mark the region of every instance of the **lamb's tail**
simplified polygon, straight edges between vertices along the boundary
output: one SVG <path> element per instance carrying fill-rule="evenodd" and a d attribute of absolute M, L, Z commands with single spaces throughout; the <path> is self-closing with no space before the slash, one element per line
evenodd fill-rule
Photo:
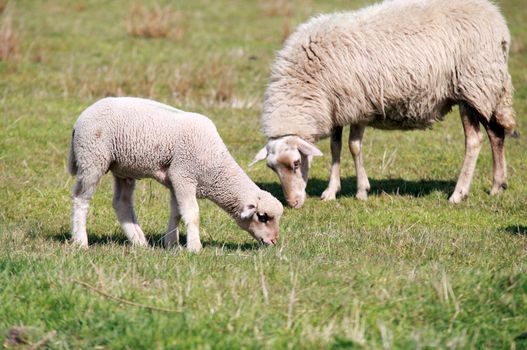
<path fill-rule="evenodd" d="M 74 176 L 77 174 L 78 168 L 74 150 L 74 142 L 75 130 L 73 130 L 72 133 L 71 143 L 69 156 L 68 163 L 68 170 L 70 174 Z"/>

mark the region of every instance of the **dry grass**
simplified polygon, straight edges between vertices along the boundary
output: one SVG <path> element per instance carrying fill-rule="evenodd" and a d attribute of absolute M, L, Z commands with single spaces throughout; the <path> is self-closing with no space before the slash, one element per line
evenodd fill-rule
<path fill-rule="evenodd" d="M 277 17 L 281 16 L 286 17 L 293 17 L 293 11 L 292 6 L 290 1 L 286 0 L 259 0 L 258 5 L 264 15 L 268 17 Z"/>
<path fill-rule="evenodd" d="M 126 20 L 127 31 L 129 35 L 136 37 L 153 38 L 163 38 L 171 35 L 174 39 L 178 41 L 182 39 L 185 32 L 184 27 L 181 22 L 181 16 L 178 14 L 173 12 L 169 6 L 162 7 L 157 4 L 152 8 L 148 8 L 140 4 L 136 4 L 131 7 Z"/>
<path fill-rule="evenodd" d="M 0 27 L 0 60 L 6 61 L 12 59 L 16 57 L 19 51 L 20 44 L 20 40 L 18 35 L 14 27 L 14 14 L 12 10 L 8 9 L 3 14 L 1 18 Z"/>
<path fill-rule="evenodd" d="M 172 96 L 187 103 L 191 101 L 198 101 L 207 105 L 231 105 L 235 99 L 234 94 L 234 83 L 236 80 L 233 69 L 216 58 L 210 60 L 206 66 L 193 66 L 185 65 L 176 69 L 173 75 L 173 79 L 169 84 L 172 92 Z"/>

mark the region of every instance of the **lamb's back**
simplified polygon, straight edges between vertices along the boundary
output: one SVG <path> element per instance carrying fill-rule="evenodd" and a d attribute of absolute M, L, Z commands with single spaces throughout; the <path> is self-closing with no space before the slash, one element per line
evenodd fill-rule
<path fill-rule="evenodd" d="M 212 122 L 207 118 L 198 114 L 185 112 L 155 101 L 144 99 L 128 97 L 103 99 L 86 109 L 75 124 L 75 137 L 78 144 L 94 143 L 92 150 L 95 154 L 100 153 L 102 157 L 110 156 L 111 170 L 118 175 L 137 178 L 146 177 L 153 177 L 161 169 L 166 169 L 174 163 L 193 163 L 202 151 L 197 149 L 208 143 L 217 142 L 217 132 Z M 192 166 L 187 164 L 180 164 L 184 166 Z"/>

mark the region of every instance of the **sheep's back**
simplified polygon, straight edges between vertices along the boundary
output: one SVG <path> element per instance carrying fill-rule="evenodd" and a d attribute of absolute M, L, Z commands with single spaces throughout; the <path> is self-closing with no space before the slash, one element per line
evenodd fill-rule
<path fill-rule="evenodd" d="M 263 124 L 269 129 L 287 125 L 287 118 L 310 118 L 304 125 L 314 125 L 327 134 L 334 125 L 345 125 L 366 119 L 373 126 L 389 128 L 415 128 L 426 127 L 443 118 L 453 104 L 465 100 L 489 119 L 500 100 L 504 84 L 508 78 L 507 59 L 510 37 L 504 19 L 494 5 L 482 0 L 427 0 L 421 1 L 393 0 L 355 12 L 324 15 L 314 18 L 301 26 L 288 40 L 276 58 L 264 105 Z M 297 113 L 280 105 L 296 104 Z M 303 108 L 314 103 L 305 101 L 315 101 L 317 108 Z M 280 132 L 277 130 L 265 130 L 267 134 Z M 325 101 L 316 101 L 318 95 Z"/>

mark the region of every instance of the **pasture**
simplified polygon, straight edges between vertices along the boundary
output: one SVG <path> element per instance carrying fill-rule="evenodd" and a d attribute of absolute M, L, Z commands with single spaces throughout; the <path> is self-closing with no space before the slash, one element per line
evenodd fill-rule
<path fill-rule="evenodd" d="M 364 138 L 364 160 L 372 188 L 367 202 L 355 200 L 355 173 L 350 153 L 343 148 L 343 189 L 335 202 L 322 202 L 318 198 L 327 185 L 330 159 L 328 139 L 317 144 L 325 154 L 313 163 L 307 190 L 309 197 L 301 210 L 285 209 L 278 245 L 262 248 L 213 202 L 200 201 L 202 251 L 198 254 L 164 249 L 160 243 L 168 222 L 169 192 L 153 180 L 139 180 L 135 194 L 136 212 L 151 246 L 146 249 L 134 248 L 126 241 L 112 209 L 112 178 L 105 175 L 91 204 L 88 219 L 89 249 L 83 250 L 69 244 L 70 194 L 74 179 L 66 171 L 72 125 L 82 110 L 103 96 L 128 95 L 147 97 L 184 109 L 211 117 L 233 156 L 256 183 L 284 201 L 277 176 L 261 163 L 250 168 L 246 166 L 266 141 L 258 129 L 263 96 L 274 54 L 294 27 L 316 13 L 359 8 L 372 2 L 364 0 L 177 1 L 173 2 L 0 0 L 0 281 L 0 338 L 5 348 L 93 349 L 212 348 L 315 348 L 416 349 L 527 348 L 527 58 L 527 8 L 524 0 L 498 0 L 512 33 L 510 69 L 516 91 L 514 100 L 521 138 L 505 140 L 510 188 L 497 198 L 488 195 L 492 182 L 492 160 L 488 139 L 483 146 L 468 199 L 455 207 L 448 202 L 463 161 L 464 140 L 457 108 L 432 130 L 405 132 L 367 129 Z"/>

